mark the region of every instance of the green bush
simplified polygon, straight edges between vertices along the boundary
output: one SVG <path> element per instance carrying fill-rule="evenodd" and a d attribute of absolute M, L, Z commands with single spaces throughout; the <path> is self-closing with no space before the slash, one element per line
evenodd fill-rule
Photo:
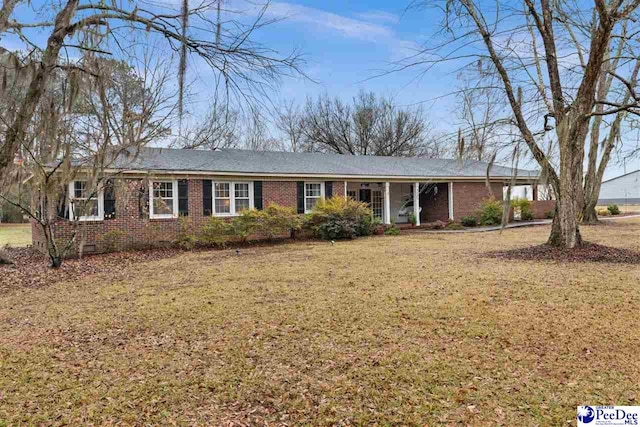
<path fill-rule="evenodd" d="M 550 210 L 545 213 L 545 217 L 548 219 L 553 219 L 555 216 L 555 209 L 551 209 L 553 210 Z"/>
<path fill-rule="evenodd" d="M 245 242 L 250 235 L 255 233 L 258 228 L 264 220 L 264 211 L 259 211 L 252 209 L 248 209 L 242 211 L 238 216 L 233 218 L 231 225 L 233 235 L 239 237 L 241 241 Z"/>
<path fill-rule="evenodd" d="M 477 226 L 478 222 L 476 217 L 474 216 L 465 216 L 461 218 L 461 224 L 466 227 L 473 227 Z"/>
<path fill-rule="evenodd" d="M 377 222 L 371 219 L 372 215 L 371 211 L 365 203 L 359 202 L 352 199 L 340 196 L 336 196 L 329 199 L 319 201 L 310 214 L 305 217 L 305 227 L 309 229 L 318 237 L 329 240 L 348 239 L 352 239 L 359 236 L 369 235 L 373 234 L 378 226 Z"/>
<path fill-rule="evenodd" d="M 400 228 L 394 225 L 391 226 L 386 228 L 385 227 L 384 234 L 386 235 L 398 236 L 401 232 Z"/>
<path fill-rule="evenodd" d="M 503 210 L 502 203 L 494 198 L 490 198 L 483 201 L 479 212 L 480 222 L 481 225 L 486 226 L 500 224 L 502 220 L 502 214 Z"/>
<path fill-rule="evenodd" d="M 513 210 L 520 209 L 520 220 L 533 220 L 534 218 L 533 212 L 531 207 L 531 203 L 528 199 L 524 198 L 516 198 L 510 201 L 510 205 Z"/>
<path fill-rule="evenodd" d="M 300 216 L 296 213 L 295 209 L 275 204 L 271 204 L 264 210 L 259 212 L 259 219 L 256 231 L 260 234 L 269 239 L 289 235 L 294 236 L 296 232 L 300 229 L 302 224 Z"/>
<path fill-rule="evenodd" d="M 197 244 L 198 240 L 193 232 L 193 224 L 190 218 L 183 216 L 179 218 L 179 229 L 175 244 L 179 247 L 186 250 L 190 250 L 194 248 Z"/>
<path fill-rule="evenodd" d="M 234 230 L 232 224 L 228 221 L 212 215 L 203 227 L 199 238 L 199 242 L 205 245 L 221 246 L 222 247 L 226 245 L 234 236 Z"/>
<path fill-rule="evenodd" d="M 408 217 L 409 222 L 414 226 L 417 224 L 417 218 L 415 214 L 414 213 L 410 213 Z"/>
<path fill-rule="evenodd" d="M 377 218 L 375 218 L 371 215 L 366 215 L 361 217 L 359 222 L 356 225 L 356 236 L 370 236 L 376 233 L 382 222 Z"/>
<path fill-rule="evenodd" d="M 607 207 L 607 209 L 611 214 L 612 215 L 618 215 L 621 213 L 619 208 L 617 204 L 612 204 Z"/>

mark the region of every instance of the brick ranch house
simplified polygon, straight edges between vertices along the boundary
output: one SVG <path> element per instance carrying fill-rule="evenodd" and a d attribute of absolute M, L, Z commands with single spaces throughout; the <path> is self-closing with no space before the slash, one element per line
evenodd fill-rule
<path fill-rule="evenodd" d="M 374 215 L 384 223 L 406 224 L 413 212 L 419 223 L 454 220 L 473 214 L 483 200 L 491 196 L 502 199 L 504 186 L 512 179 L 513 169 L 494 165 L 489 172 L 490 191 L 486 184 L 487 164 L 482 162 L 439 159 L 362 156 L 310 153 L 262 152 L 228 149 L 212 151 L 153 148 L 145 148 L 135 155 L 121 155 L 105 173 L 109 178 L 96 195 L 88 195 L 81 175 L 68 185 L 67 204 L 53 227 L 56 237 L 66 238 L 77 229 L 77 245 L 82 244 L 83 253 L 130 249 L 166 244 L 174 241 L 180 232 L 179 217 L 186 216 L 194 228 L 204 225 L 210 216 L 232 217 L 243 209 L 261 209 L 273 203 L 294 208 L 300 214 L 310 211 L 319 199 L 338 195 L 351 197 L 369 204 Z M 537 172 L 518 169 L 515 180 L 518 185 L 533 184 L 537 178 Z M 41 229 L 33 224 L 33 246 L 44 251 L 46 246 Z M 79 201 L 84 202 L 88 215 L 78 217 L 77 228 L 70 219 L 74 218 L 73 207 Z M 543 215 L 550 207 L 533 205 L 537 217 Z"/>

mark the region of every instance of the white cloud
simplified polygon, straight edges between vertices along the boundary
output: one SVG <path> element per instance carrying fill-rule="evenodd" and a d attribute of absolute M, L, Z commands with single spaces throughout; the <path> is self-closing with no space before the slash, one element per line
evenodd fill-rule
<path fill-rule="evenodd" d="M 373 10 L 365 12 L 354 15 L 361 19 L 370 22 L 375 22 L 391 24 L 398 24 L 401 18 L 397 15 L 389 12 L 377 10 Z"/>
<path fill-rule="evenodd" d="M 377 42 L 385 41 L 395 38 L 394 32 L 388 27 L 358 19 L 350 18 L 318 9 L 296 4 L 283 2 L 271 2 L 266 11 L 266 16 L 277 19 L 285 19 L 290 22 L 312 25 L 317 29 L 334 31 L 339 33 L 346 37 Z"/>

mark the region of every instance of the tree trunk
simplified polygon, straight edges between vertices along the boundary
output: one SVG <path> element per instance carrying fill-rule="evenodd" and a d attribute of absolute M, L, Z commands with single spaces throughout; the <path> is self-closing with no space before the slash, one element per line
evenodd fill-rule
<path fill-rule="evenodd" d="M 70 32 L 70 22 L 76 9 L 79 0 L 69 0 L 65 6 L 56 16 L 54 29 L 48 40 L 40 65 L 30 83 L 29 87 L 12 124 L 8 128 L 0 145 L 0 176 L 2 176 L 5 169 L 12 163 L 20 145 L 24 140 L 26 131 L 31 122 L 44 91 L 58 64 L 59 54 L 65 38 Z"/>

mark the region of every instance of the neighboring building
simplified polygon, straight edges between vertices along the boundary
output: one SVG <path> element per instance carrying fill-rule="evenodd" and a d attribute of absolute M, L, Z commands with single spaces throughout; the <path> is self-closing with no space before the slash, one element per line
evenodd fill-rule
<path fill-rule="evenodd" d="M 602 205 L 617 204 L 640 204 L 640 170 L 637 170 L 612 179 L 610 179 L 602 182 L 598 204 Z"/>
<path fill-rule="evenodd" d="M 91 216 L 80 217 L 84 252 L 102 252 L 108 245 L 110 249 L 125 249 L 173 242 L 180 231 L 179 216 L 187 216 L 195 227 L 204 225 L 209 216 L 232 217 L 243 209 L 261 209 L 272 203 L 292 207 L 299 213 L 309 212 L 321 198 L 339 195 L 351 197 L 369 204 L 375 216 L 385 223 L 407 223 L 412 212 L 421 222 L 457 220 L 475 212 L 483 200 L 491 196 L 502 199 L 504 185 L 511 180 L 514 171 L 510 168 L 494 165 L 489 172 L 490 191 L 486 181 L 488 163 L 440 159 L 363 156 L 311 153 L 264 152 L 238 150 L 211 151 L 146 148 L 136 155 L 121 155 L 105 173 L 110 178 L 104 188 L 89 200 Z M 86 200 L 82 178 L 69 183 L 69 202 L 61 217 L 73 218 L 73 201 Z M 537 177 L 537 171 L 518 170 L 515 178 L 518 184 L 533 183 Z M 67 220 L 59 220 L 55 226 L 56 235 L 63 237 L 73 231 L 73 224 Z M 39 227 L 33 226 L 33 246 L 44 250 L 44 240 Z M 541 206 L 540 213 L 549 209 Z"/>

